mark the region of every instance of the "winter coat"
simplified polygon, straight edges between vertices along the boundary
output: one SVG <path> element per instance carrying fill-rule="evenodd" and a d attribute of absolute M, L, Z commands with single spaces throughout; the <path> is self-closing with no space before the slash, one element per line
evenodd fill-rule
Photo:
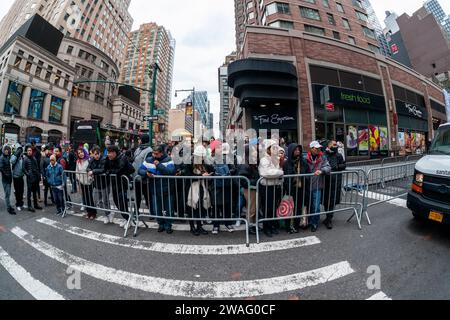
<path fill-rule="evenodd" d="M 190 179 L 186 181 L 187 191 L 187 206 L 195 210 L 199 209 L 201 213 L 201 211 L 210 209 L 212 205 L 211 201 L 211 197 L 210 188 L 211 181 L 204 179 Z M 204 164 L 204 172 L 196 171 L 193 164 L 186 164 L 181 166 L 181 170 L 180 172 L 182 176 L 191 177 L 202 177 L 204 173 L 210 174 L 214 173 L 214 167 L 208 164 Z"/>
<path fill-rule="evenodd" d="M 342 182 L 343 178 L 342 175 L 327 175 L 325 178 L 325 186 L 324 193 L 323 202 L 325 206 L 329 206 L 329 204 L 340 204 L 341 200 L 341 194 Z M 330 164 L 332 172 L 341 172 L 346 170 L 346 163 L 341 154 L 337 153 L 326 152 L 326 156 Z"/>
<path fill-rule="evenodd" d="M 13 179 L 13 174 L 11 168 L 11 148 L 8 146 L 4 146 L 2 151 L 2 155 L 0 157 L 0 171 L 2 175 L 2 182 L 7 184 L 11 184 Z M 6 155 L 5 154 L 5 150 L 8 149 L 10 154 Z"/>
<path fill-rule="evenodd" d="M 310 191 L 320 190 L 324 188 L 325 175 L 329 175 L 331 172 L 331 167 L 325 155 L 321 153 L 314 159 L 309 151 L 306 161 L 307 169 L 307 174 L 313 174 L 317 171 L 321 171 L 323 175 L 317 176 L 313 176 L 306 179 L 306 188 Z"/>
<path fill-rule="evenodd" d="M 44 180 L 46 180 L 47 179 L 46 174 L 46 170 L 50 164 L 50 157 L 44 157 L 41 159 L 40 170 L 40 171 L 42 175 Z"/>
<path fill-rule="evenodd" d="M 66 170 L 70 171 L 74 171 L 76 170 L 76 166 L 77 160 L 75 153 L 72 151 L 73 152 L 69 152 L 67 158 L 67 165 Z"/>
<path fill-rule="evenodd" d="M 258 182 L 260 178 L 258 167 L 255 165 L 242 164 L 237 166 L 237 175 L 239 176 L 246 177 L 250 182 L 250 187 L 256 187 Z M 245 180 L 241 180 L 242 186 L 244 189 L 248 189 L 249 187 L 246 182 Z"/>
<path fill-rule="evenodd" d="M 46 178 L 49 185 L 53 187 L 59 187 L 63 185 L 63 171 L 64 171 L 61 165 L 56 163 L 55 166 L 50 165 L 46 168 L 45 173 Z"/>
<path fill-rule="evenodd" d="M 284 173 L 281 169 L 279 164 L 278 157 L 275 157 L 275 161 L 270 155 L 266 153 L 266 154 L 261 160 L 259 166 L 259 173 L 262 178 L 265 178 L 261 182 L 262 185 L 267 186 L 276 186 L 282 184 L 282 178 Z"/>
<path fill-rule="evenodd" d="M 76 177 L 80 184 L 87 186 L 92 185 L 93 182 L 93 178 L 88 176 L 87 171 L 88 173 L 89 160 L 78 160 L 76 166 Z"/>
<path fill-rule="evenodd" d="M 88 168 L 88 172 L 93 172 L 94 178 L 94 188 L 99 189 L 103 190 L 107 188 L 107 181 L 105 181 L 109 178 L 105 175 L 105 159 L 101 158 L 99 160 L 91 159 Z"/>
<path fill-rule="evenodd" d="M 23 149 L 20 147 L 16 149 L 16 153 L 11 158 L 11 165 L 12 169 L 13 177 L 18 179 L 23 178 L 25 174 L 23 168 Z"/>
<path fill-rule="evenodd" d="M 303 156 L 302 149 L 301 151 L 299 159 L 294 159 L 294 151 L 300 146 L 294 143 L 289 145 L 287 154 L 288 158 L 284 163 L 283 170 L 285 175 L 302 175 L 307 173 L 307 165 L 306 161 Z M 285 179 L 285 188 L 289 193 L 289 190 L 296 189 L 304 188 L 304 186 L 306 179 L 304 178 L 294 178 L 290 177 Z"/>
<path fill-rule="evenodd" d="M 135 172 L 133 167 L 124 154 L 119 154 L 116 159 L 111 161 L 108 157 L 105 160 L 105 174 L 109 176 L 113 175 L 107 179 L 107 185 L 111 184 L 113 188 L 120 187 L 118 188 L 122 188 L 118 191 L 121 192 L 128 190 L 128 182 L 131 182 L 132 176 Z"/>
<path fill-rule="evenodd" d="M 176 172 L 176 168 L 174 163 L 171 158 L 166 153 L 159 159 L 157 159 L 152 156 L 147 157 L 147 158 L 141 166 L 138 172 L 139 176 L 141 176 L 144 184 L 148 184 L 151 191 L 156 193 L 159 197 L 160 194 L 167 194 L 169 191 L 169 187 L 174 191 L 174 184 L 175 180 L 166 179 L 162 178 L 160 181 L 156 180 L 156 182 L 151 180 L 147 175 L 147 173 L 152 173 L 155 177 L 162 176 L 175 176 Z M 159 161 L 159 165 L 155 166 L 155 161 Z"/>
<path fill-rule="evenodd" d="M 40 178 L 40 173 L 39 166 L 37 161 L 33 156 L 29 157 L 27 154 L 24 158 L 23 163 L 23 168 L 24 172 L 27 177 L 27 184 L 30 185 L 39 182 Z"/>
<path fill-rule="evenodd" d="M 153 151 L 153 149 L 149 146 L 151 145 L 145 144 L 147 145 L 142 145 L 138 148 L 136 150 L 134 154 L 134 157 L 133 166 L 135 170 L 135 173 L 137 173 L 144 162 L 149 156 Z"/>

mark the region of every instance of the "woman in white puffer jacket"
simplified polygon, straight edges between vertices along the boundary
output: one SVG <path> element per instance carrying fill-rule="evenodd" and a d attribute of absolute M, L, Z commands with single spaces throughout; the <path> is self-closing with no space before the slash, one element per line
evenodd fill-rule
<path fill-rule="evenodd" d="M 278 145 L 276 141 L 272 140 L 264 140 L 263 145 L 265 155 L 261 158 L 259 166 L 259 173 L 262 178 L 259 188 L 260 196 L 260 200 L 263 218 L 271 219 L 276 217 L 276 212 L 281 201 L 282 193 L 282 180 L 284 173 L 280 166 L 280 161 L 278 155 Z M 263 222 L 263 229 L 266 236 L 271 237 L 278 234 L 279 223 L 276 221 Z"/>
<path fill-rule="evenodd" d="M 93 178 L 88 176 L 89 158 L 89 153 L 83 148 L 79 148 L 77 152 L 78 159 L 76 165 L 76 177 L 82 192 L 82 199 L 83 203 L 86 207 L 87 214 L 86 218 L 91 220 L 95 220 L 97 213 L 95 209 L 95 203 L 93 195 Z"/>

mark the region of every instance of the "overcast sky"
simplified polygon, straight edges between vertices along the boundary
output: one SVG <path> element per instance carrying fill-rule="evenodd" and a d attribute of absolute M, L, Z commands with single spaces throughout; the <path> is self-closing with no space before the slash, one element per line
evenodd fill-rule
<path fill-rule="evenodd" d="M 217 127 L 220 102 L 218 91 L 217 69 L 223 63 L 225 56 L 235 50 L 234 7 L 234 0 L 131 0 L 130 12 L 134 20 L 133 30 L 137 28 L 140 24 L 148 22 L 155 22 L 166 27 L 177 41 L 174 75 L 174 89 L 187 89 L 195 86 L 197 90 L 205 90 L 209 93 L 212 109 L 215 114 L 215 123 Z M 388 10 L 393 11 L 400 15 L 405 12 L 410 14 L 419 8 L 424 1 L 420 0 L 371 0 L 382 25 L 385 16 L 384 12 Z M 0 18 L 6 13 L 14 0 L 0 0 Z M 439 0 L 447 14 L 450 14 L 450 0 Z M 185 97 L 181 95 L 177 98 L 173 98 L 172 103 L 173 107 Z"/>

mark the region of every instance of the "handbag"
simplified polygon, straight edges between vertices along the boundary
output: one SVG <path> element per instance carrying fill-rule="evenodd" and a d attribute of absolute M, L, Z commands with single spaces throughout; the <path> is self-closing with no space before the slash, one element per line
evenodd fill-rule
<path fill-rule="evenodd" d="M 294 200 L 292 196 L 287 195 L 283 197 L 277 210 L 277 217 L 281 218 L 285 218 L 293 216 L 295 204 L 294 206 Z"/>

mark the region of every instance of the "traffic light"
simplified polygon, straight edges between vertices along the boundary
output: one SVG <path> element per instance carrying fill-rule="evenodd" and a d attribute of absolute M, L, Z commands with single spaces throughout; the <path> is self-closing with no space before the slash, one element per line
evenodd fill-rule
<path fill-rule="evenodd" d="M 72 89 L 72 96 L 74 97 L 78 97 L 78 89 L 79 89 L 77 85 L 74 85 Z"/>

